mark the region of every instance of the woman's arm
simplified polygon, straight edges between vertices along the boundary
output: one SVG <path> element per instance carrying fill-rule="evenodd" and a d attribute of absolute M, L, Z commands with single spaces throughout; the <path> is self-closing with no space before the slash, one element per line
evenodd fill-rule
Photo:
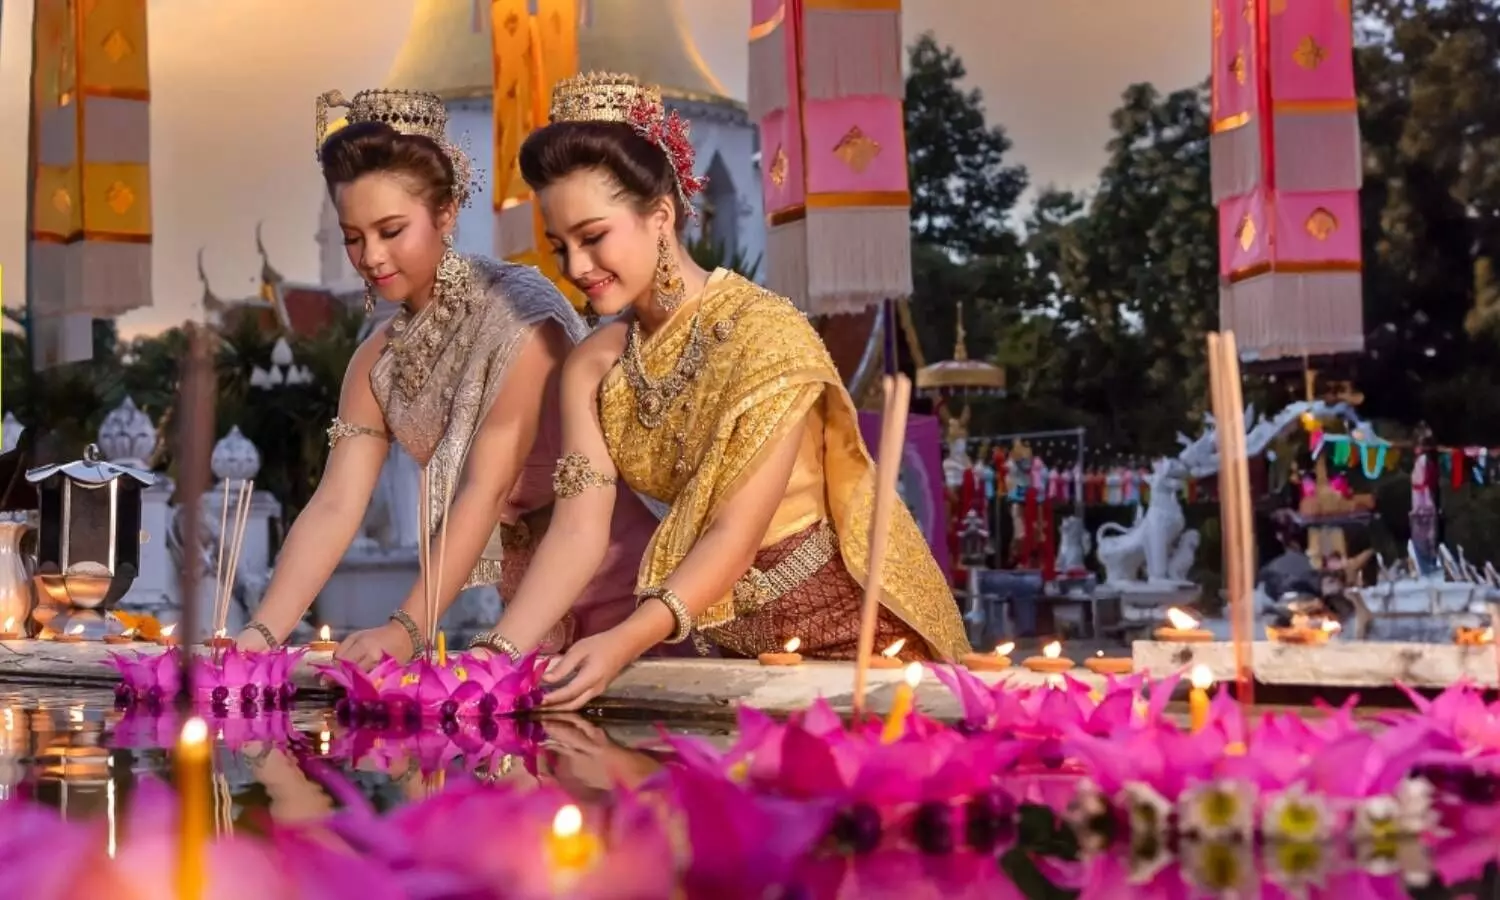
<path fill-rule="evenodd" d="M 732 590 L 733 584 L 749 570 L 777 508 L 785 496 L 806 426 L 800 422 L 770 449 L 768 458 L 734 493 L 662 586 L 686 605 L 690 618 L 695 618 Z M 543 705 L 552 710 L 577 710 L 602 693 L 622 668 L 676 631 L 678 622 L 661 598 L 641 603 L 628 619 L 606 633 L 582 639 L 547 673 L 547 681 L 558 686 L 547 695 Z"/>
<path fill-rule="evenodd" d="M 778 506 L 785 497 L 806 427 L 799 422 L 771 447 L 763 464 L 726 501 L 714 521 L 710 524 L 662 586 L 682 601 L 695 619 L 731 591 L 736 582 L 750 569 Z M 616 628 L 637 656 L 673 635 L 677 623 L 668 607 L 659 599 L 640 603 L 635 612 Z"/>
<path fill-rule="evenodd" d="M 382 334 L 362 343 L 351 360 L 342 385 L 338 416 L 340 422 L 360 431 L 333 440 L 325 470 L 313 497 L 296 519 L 275 562 L 273 577 L 253 619 L 268 628 L 278 641 L 285 641 L 333 572 L 358 531 L 390 447 L 382 414 L 370 386 L 370 371 L 385 342 Z M 240 635 L 241 645 L 262 649 L 264 641 L 257 631 L 248 629 Z"/>
<path fill-rule="evenodd" d="M 507 603 L 494 633 L 513 643 L 520 652 L 530 652 L 571 607 L 598 570 L 607 551 L 617 488 L 617 473 L 606 446 L 597 412 L 597 392 L 612 359 L 606 335 L 597 335 L 574 352 L 562 369 L 562 457 L 555 482 L 557 497 L 551 522 L 515 594 Z"/>
<path fill-rule="evenodd" d="M 453 498 L 444 539 L 441 526 L 433 537 L 430 558 L 436 580 L 440 557 L 444 556 L 437 600 L 438 618 L 451 606 L 482 554 L 498 523 L 499 515 L 520 474 L 538 433 L 545 403 L 557 403 L 564 362 L 570 348 L 566 335 L 558 324 L 548 321 L 534 330 L 511 363 L 493 405 L 472 441 Z M 419 576 L 401 607 L 426 633 L 429 628 L 423 582 Z"/>

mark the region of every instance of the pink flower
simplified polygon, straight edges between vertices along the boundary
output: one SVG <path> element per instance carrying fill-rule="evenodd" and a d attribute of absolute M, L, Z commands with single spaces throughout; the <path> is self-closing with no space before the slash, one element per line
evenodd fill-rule
<path fill-rule="evenodd" d="M 539 704 L 545 662 L 535 653 L 518 662 L 497 654 L 481 659 L 467 654 L 451 656 L 445 666 L 420 658 L 403 665 L 387 655 L 368 672 L 342 659 L 319 669 L 329 682 L 345 691 L 345 697 L 336 708 L 341 721 L 380 727 L 394 721 L 449 720 L 507 715 L 528 710 Z"/>

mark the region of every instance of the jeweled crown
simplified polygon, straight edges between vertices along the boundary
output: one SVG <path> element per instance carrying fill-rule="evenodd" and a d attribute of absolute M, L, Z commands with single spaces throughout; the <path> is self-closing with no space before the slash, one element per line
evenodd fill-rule
<path fill-rule="evenodd" d="M 447 109 L 440 96 L 426 91 L 390 89 L 371 89 L 358 92 L 349 100 L 338 90 L 325 92 L 317 98 L 315 108 L 316 147 L 315 156 L 320 159 L 322 145 L 329 135 L 328 110 L 335 108 L 346 108 L 346 123 L 383 122 L 402 134 L 423 136 L 435 142 L 448 156 L 454 167 L 456 198 L 464 206 L 477 188 L 477 175 L 466 153 L 447 137 Z"/>
<path fill-rule="evenodd" d="M 694 175 L 695 152 L 690 140 L 688 123 L 675 111 L 667 112 L 659 88 L 643 84 L 633 76 L 615 73 L 593 72 L 562 80 L 554 87 L 549 118 L 551 123 L 576 122 L 611 122 L 629 125 L 641 136 L 659 147 L 667 155 L 676 175 L 678 192 L 688 216 L 697 216 L 691 201 L 708 184 L 705 178 Z"/>
<path fill-rule="evenodd" d="M 554 87 L 549 118 L 551 122 L 582 121 L 595 121 L 629 123 L 630 111 L 641 103 L 658 108 L 666 115 L 660 89 L 643 85 L 634 76 L 612 73 L 594 72 L 562 80 Z"/>

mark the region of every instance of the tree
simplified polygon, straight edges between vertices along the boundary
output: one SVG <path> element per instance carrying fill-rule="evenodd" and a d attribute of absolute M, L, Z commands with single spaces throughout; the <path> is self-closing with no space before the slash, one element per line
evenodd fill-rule
<path fill-rule="evenodd" d="M 1490 0 L 1372 0 L 1362 5 L 1356 69 L 1365 160 L 1362 204 L 1365 268 L 1365 311 L 1370 353 L 1359 375 L 1369 413 L 1408 422 L 1425 417 L 1443 443 L 1495 441 L 1494 423 L 1500 417 L 1500 368 L 1495 351 L 1500 335 L 1500 291 L 1494 276 L 1500 257 L 1500 103 L 1500 72 L 1493 63 L 1500 53 L 1500 6 Z"/>
<path fill-rule="evenodd" d="M 905 118 L 914 240 L 942 247 L 961 259 L 1013 253 L 1019 242 L 1008 221 L 1012 210 L 1028 185 L 1025 167 L 1006 164 L 1005 157 L 1012 145 L 1002 128 L 987 124 L 981 91 L 959 87 L 967 71 L 952 47 L 940 47 L 931 33 L 924 33 L 909 50 L 909 68 L 905 86 Z"/>

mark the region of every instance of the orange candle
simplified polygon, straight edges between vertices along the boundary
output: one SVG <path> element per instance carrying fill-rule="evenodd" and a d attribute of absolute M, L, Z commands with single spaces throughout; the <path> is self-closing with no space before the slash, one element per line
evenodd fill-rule
<path fill-rule="evenodd" d="M 206 879 L 206 849 L 210 833 L 211 800 L 209 795 L 212 766 L 207 724 L 201 717 L 187 719 L 182 728 L 174 756 L 177 792 L 179 797 L 177 893 L 178 900 L 198 900 L 204 895 Z"/>
<path fill-rule="evenodd" d="M 758 662 L 764 666 L 776 666 L 783 667 L 801 665 L 802 657 L 797 651 L 800 646 L 800 638 L 794 637 L 787 641 L 782 652 L 770 652 L 758 654 Z"/>
<path fill-rule="evenodd" d="M 915 689 L 921 680 L 923 672 L 921 663 L 913 662 L 906 666 L 903 682 L 898 685 L 882 731 L 881 739 L 882 743 L 891 743 L 901 738 L 905 734 L 906 722 L 914 707 Z"/>
<path fill-rule="evenodd" d="M 584 828 L 582 812 L 578 806 L 569 804 L 560 808 L 554 818 L 551 831 L 546 840 L 546 851 L 557 893 L 568 893 L 582 872 L 594 864 L 602 849 L 598 838 Z"/>
<path fill-rule="evenodd" d="M 1210 700 L 1208 692 L 1214 681 L 1212 672 L 1206 665 L 1198 664 L 1191 670 L 1189 678 L 1191 686 L 1189 697 L 1189 708 L 1190 728 L 1193 733 L 1198 733 L 1206 727 L 1209 716 Z"/>

